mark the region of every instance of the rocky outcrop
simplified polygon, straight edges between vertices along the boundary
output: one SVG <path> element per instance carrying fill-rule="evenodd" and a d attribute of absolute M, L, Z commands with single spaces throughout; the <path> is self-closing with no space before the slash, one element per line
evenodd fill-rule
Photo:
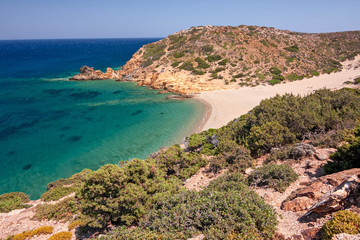
<path fill-rule="evenodd" d="M 358 176 L 360 176 L 360 168 L 356 168 L 324 176 L 319 178 L 307 186 L 294 191 L 281 205 L 281 209 L 294 212 L 307 211 L 307 215 L 313 213 L 324 214 L 339 210 L 347 204 L 351 204 L 358 199 L 360 184 L 360 180 Z"/>
<path fill-rule="evenodd" d="M 104 73 L 99 70 L 93 70 L 95 69 L 87 66 L 84 66 L 80 68 L 80 73 L 76 75 L 69 79 L 70 80 L 79 81 L 94 80 L 113 79 L 118 79 L 120 78 L 120 74 L 119 71 L 115 71 L 111 68 L 107 68 L 106 72 Z"/>
<path fill-rule="evenodd" d="M 360 234 L 354 235 L 347 234 L 345 233 L 341 233 L 343 234 L 338 234 L 333 237 L 332 240 L 359 240 L 360 238 Z"/>

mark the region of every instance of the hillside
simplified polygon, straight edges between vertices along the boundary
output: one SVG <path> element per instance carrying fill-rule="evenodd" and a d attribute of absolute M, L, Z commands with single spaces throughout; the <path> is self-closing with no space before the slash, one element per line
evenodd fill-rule
<path fill-rule="evenodd" d="M 134 54 L 131 60 L 126 63 L 118 73 L 122 80 L 135 81 L 140 85 L 147 85 L 157 89 L 163 89 L 173 92 L 189 94 L 198 92 L 218 89 L 235 88 L 242 86 L 253 86 L 263 83 L 275 84 L 285 81 L 292 81 L 342 70 L 340 62 L 352 58 L 360 53 L 360 31 L 315 34 L 301 33 L 272 28 L 242 25 L 237 27 L 223 26 L 215 26 L 193 27 L 188 30 L 181 31 L 157 42 L 145 45 Z"/>

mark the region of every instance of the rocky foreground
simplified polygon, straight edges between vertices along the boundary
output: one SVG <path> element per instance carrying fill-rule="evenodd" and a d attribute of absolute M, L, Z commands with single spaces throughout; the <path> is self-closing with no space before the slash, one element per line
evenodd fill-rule
<path fill-rule="evenodd" d="M 236 27 L 207 26 L 201 27 L 193 27 L 189 30 L 181 31 L 157 42 L 148 44 L 140 48 L 124 66 L 116 72 L 109 67 L 105 73 L 88 67 L 83 67 L 78 75 L 74 76 L 69 80 L 81 80 L 116 79 L 123 81 L 133 81 L 141 85 L 149 86 L 153 88 L 183 94 L 190 94 L 220 89 L 237 88 L 244 86 L 255 86 L 261 84 L 275 84 L 285 81 L 293 81 L 338 71 L 342 69 L 341 62 L 353 58 L 360 53 L 360 31 L 319 34 L 301 33 L 264 27 L 250 26 L 241 25 Z"/>

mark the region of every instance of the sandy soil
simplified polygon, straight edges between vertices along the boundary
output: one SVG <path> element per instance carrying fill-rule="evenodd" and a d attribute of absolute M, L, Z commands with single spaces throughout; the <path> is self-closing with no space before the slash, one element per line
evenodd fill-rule
<path fill-rule="evenodd" d="M 337 89 L 350 85 L 345 85 L 344 82 L 351 81 L 360 75 L 360 54 L 354 60 L 343 62 L 343 71 L 330 74 L 323 74 L 319 76 L 299 81 L 285 83 L 272 86 L 266 85 L 262 85 L 254 87 L 245 87 L 237 89 L 219 90 L 204 92 L 198 95 L 198 99 L 208 102 L 212 108 L 209 119 L 203 127 L 202 130 L 206 130 L 210 128 L 218 128 L 226 124 L 230 121 L 246 113 L 257 105 L 263 100 L 274 96 L 278 94 L 282 95 L 288 93 L 304 95 L 308 94 L 316 90 L 324 88 L 331 89 Z"/>

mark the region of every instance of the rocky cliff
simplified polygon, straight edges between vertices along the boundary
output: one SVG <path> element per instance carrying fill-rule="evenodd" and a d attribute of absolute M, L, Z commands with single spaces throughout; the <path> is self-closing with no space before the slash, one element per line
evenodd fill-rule
<path fill-rule="evenodd" d="M 187 30 L 175 33 L 162 40 L 142 46 L 123 67 L 120 71 L 111 71 L 111 78 L 138 82 L 138 85 L 146 85 L 156 89 L 164 89 L 172 92 L 188 94 L 218 89 L 235 88 L 243 86 L 254 86 L 260 84 L 275 84 L 285 81 L 292 81 L 342 70 L 341 62 L 352 58 L 360 53 L 360 31 L 316 34 L 300 33 L 272 28 L 242 25 L 237 27 L 225 26 L 211 26 L 193 27 Z M 88 76 L 93 79 L 94 75 L 101 79 L 107 75 L 95 71 Z M 79 74 L 71 80 L 84 80 L 86 75 Z"/>

